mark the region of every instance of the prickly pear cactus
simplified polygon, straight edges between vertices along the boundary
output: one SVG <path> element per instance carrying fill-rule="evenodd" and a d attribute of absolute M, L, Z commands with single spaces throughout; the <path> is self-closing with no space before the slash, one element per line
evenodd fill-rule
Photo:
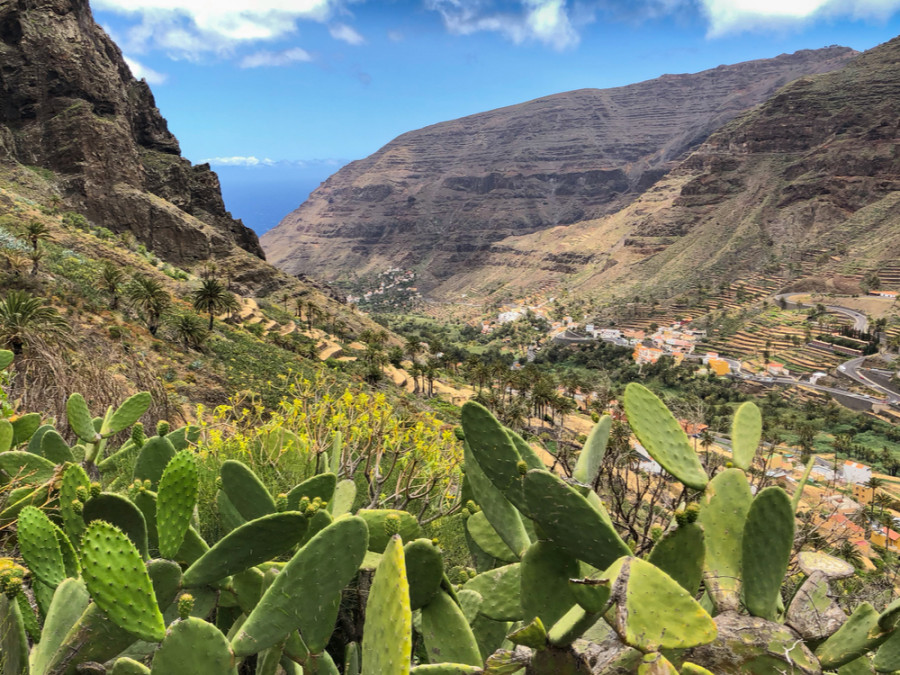
<path fill-rule="evenodd" d="M 410 605 L 410 590 L 407 578 L 403 543 L 399 536 L 394 534 L 385 550 L 381 561 L 377 567 L 366 608 L 366 617 L 362 645 L 362 675 L 379 675 L 386 673 L 404 675 L 410 672 L 412 645 L 411 635 L 412 627 L 412 615 Z"/>
<path fill-rule="evenodd" d="M 183 543 L 197 499 L 199 487 L 199 478 L 196 461 L 193 454 L 189 449 L 177 454 L 166 467 L 160 480 L 157 498 L 157 524 L 159 552 L 162 557 L 173 558 Z"/>

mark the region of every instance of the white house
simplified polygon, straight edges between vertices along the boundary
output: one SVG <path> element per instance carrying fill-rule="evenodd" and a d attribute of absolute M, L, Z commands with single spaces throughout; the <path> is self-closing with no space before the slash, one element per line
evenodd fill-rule
<path fill-rule="evenodd" d="M 872 473 L 871 468 L 865 465 L 855 462 L 846 459 L 841 468 L 841 477 L 848 483 L 852 483 L 860 485 L 866 484 L 872 478 Z"/>
<path fill-rule="evenodd" d="M 498 316 L 498 322 L 502 324 L 515 321 L 525 315 L 522 312 L 513 310 L 513 311 L 502 312 Z"/>
<path fill-rule="evenodd" d="M 639 470 L 656 475 L 662 473 L 662 468 L 660 464 L 653 459 L 642 445 L 635 441 L 631 445 L 641 458 L 641 462 L 639 464 Z"/>

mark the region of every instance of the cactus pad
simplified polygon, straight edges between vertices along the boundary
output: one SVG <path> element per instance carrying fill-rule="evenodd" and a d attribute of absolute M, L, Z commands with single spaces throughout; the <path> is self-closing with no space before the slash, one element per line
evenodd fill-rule
<path fill-rule="evenodd" d="M 781 586 L 790 560 L 794 537 L 794 516 L 789 495 L 779 486 L 771 486 L 761 491 L 752 502 L 746 520 L 742 538 L 742 554 L 741 573 L 744 601 L 749 613 L 770 620 L 775 619 Z"/>
<path fill-rule="evenodd" d="M 516 465 L 522 458 L 512 440 L 504 428 L 488 410 L 476 402 L 468 401 L 462 406 L 461 419 L 467 443 L 475 460 L 492 484 L 504 494 L 511 503 L 521 509 L 524 505 L 520 496 L 519 482 L 521 478 Z"/>
<path fill-rule="evenodd" d="M 236 675 L 235 660 L 226 638 L 215 626 L 198 618 L 189 618 L 173 623 L 153 658 L 151 673 L 158 675 Z"/>
<path fill-rule="evenodd" d="M 165 625 L 155 599 L 151 582 L 141 557 L 131 540 L 118 528 L 104 521 L 93 521 L 84 533 L 82 544 L 82 559 L 84 580 L 95 603 L 116 625 L 144 640 L 155 642 L 161 641 L 165 634 Z"/>
<path fill-rule="evenodd" d="M 356 497 L 357 491 L 356 484 L 351 480 L 347 479 L 339 482 L 336 486 L 333 498 L 328 501 L 328 509 L 332 514 L 336 518 L 347 513 L 350 513 Z"/>
<path fill-rule="evenodd" d="M 439 591 L 443 577 L 443 562 L 440 552 L 429 539 L 417 539 L 405 545 L 404 550 L 404 559 L 410 594 L 410 606 L 413 611 L 420 608 L 429 602 Z"/>
<path fill-rule="evenodd" d="M 166 467 L 160 481 L 157 497 L 157 521 L 158 543 L 160 555 L 165 558 L 172 558 L 182 545 L 197 499 L 199 487 L 199 476 L 195 458 L 189 449 L 177 454 Z"/>
<path fill-rule="evenodd" d="M 604 517 L 580 494 L 555 475 L 542 470 L 530 470 L 524 479 L 524 495 L 529 505 L 530 513 L 548 539 L 570 555 L 599 569 L 605 569 L 619 557 L 630 554 L 630 550 Z"/>
<path fill-rule="evenodd" d="M 678 670 L 661 653 L 655 652 L 644 655 L 642 661 L 637 670 L 637 675 L 679 675 Z"/>
<path fill-rule="evenodd" d="M 594 426 L 587 438 L 579 456 L 572 477 L 578 482 L 588 485 L 592 484 L 597 477 L 605 452 L 612 424 L 612 417 L 605 414 Z"/>
<path fill-rule="evenodd" d="M 140 418 L 147 410 L 152 402 L 152 398 L 149 392 L 141 392 L 130 397 L 120 405 L 112 415 L 105 434 L 114 434 L 124 430 L 137 422 Z"/>
<path fill-rule="evenodd" d="M 855 569 L 851 563 L 819 551 L 801 551 L 797 556 L 798 563 L 802 572 L 810 577 L 814 572 L 819 571 L 830 579 L 841 579 L 853 576 Z"/>
<path fill-rule="evenodd" d="M 41 437 L 40 454 L 50 461 L 56 464 L 63 464 L 67 462 L 74 462 L 74 456 L 68 445 L 59 433 L 54 429 L 50 429 Z"/>
<path fill-rule="evenodd" d="M 11 449 L 14 431 L 11 423 L 5 419 L 0 419 L 0 453 L 4 453 Z"/>
<path fill-rule="evenodd" d="M 109 672 L 109 675 L 151 675 L 151 670 L 141 663 L 130 658 L 126 657 L 121 657 L 116 660 L 112 668 Z"/>
<path fill-rule="evenodd" d="M 219 471 L 222 479 L 222 489 L 241 516 L 247 520 L 252 520 L 276 512 L 276 506 L 271 495 L 253 471 L 244 464 L 236 460 L 226 460 Z"/>
<path fill-rule="evenodd" d="M 523 614 L 522 619 L 527 622 L 537 617 L 541 619 L 544 626 L 551 626 L 566 614 L 577 601 L 569 586 L 569 579 L 579 577 L 580 569 L 578 563 L 571 555 L 549 542 L 539 540 L 529 548 L 523 558 L 520 568 L 521 589 L 520 598 Z"/>
<path fill-rule="evenodd" d="M 388 544 L 375 574 L 366 607 L 366 617 L 362 643 L 362 675 L 380 675 L 385 672 L 394 675 L 404 675 L 409 672 L 412 647 L 412 618 L 410 604 L 410 590 L 407 579 L 403 544 L 399 536 L 394 536 Z"/>
<path fill-rule="evenodd" d="M 167 465 L 176 456 L 176 451 L 172 444 L 165 438 L 156 436 L 149 439 L 141 448 L 134 466 L 133 479 L 144 481 L 150 480 L 150 489 L 155 491 Z"/>
<path fill-rule="evenodd" d="M 337 482 L 337 476 L 332 473 L 324 473 L 313 476 L 294 487 L 287 495 L 287 506 L 288 510 L 297 511 L 301 497 L 306 496 L 311 501 L 318 497 L 324 502 L 330 502 L 333 498 Z"/>
<path fill-rule="evenodd" d="M 847 617 L 836 602 L 832 599 L 828 578 L 823 572 L 817 571 L 806 579 L 794 595 L 786 612 L 786 622 L 807 641 L 822 640 L 836 632 L 845 621 Z"/>
<path fill-rule="evenodd" d="M 23 451 L 7 451 L 0 454 L 0 470 L 11 478 L 16 478 L 20 481 L 24 481 L 31 485 L 50 481 L 55 473 L 56 465 L 39 455 Z"/>
<path fill-rule="evenodd" d="M 520 557 L 503 540 L 491 524 L 483 511 L 479 511 L 469 517 L 466 521 L 466 526 L 468 533 L 479 548 L 492 557 L 500 561 L 508 563 L 519 561 Z"/>
<path fill-rule="evenodd" d="M 705 552 L 705 539 L 703 529 L 696 523 L 686 523 L 674 530 L 667 532 L 654 546 L 648 559 L 651 563 L 665 572 L 681 585 L 692 597 L 697 594 L 701 582 Z"/>
<path fill-rule="evenodd" d="M 20 550 L 27 565 L 37 579 L 54 589 L 66 578 L 66 571 L 59 543 L 56 538 L 55 527 L 43 511 L 33 506 L 27 506 L 19 513 L 18 531 Z"/>
<path fill-rule="evenodd" d="M 149 558 L 148 546 L 147 525 L 142 512 L 128 499 L 119 495 L 110 493 L 103 493 L 88 500 L 84 505 L 83 516 L 85 523 L 90 523 L 94 521 L 103 521 L 115 525 L 130 538 L 145 561 Z"/>
<path fill-rule="evenodd" d="M 287 551 L 303 538 L 307 525 L 307 520 L 303 515 L 296 512 L 286 512 L 268 515 L 249 522 L 239 527 L 220 540 L 192 564 L 184 573 L 183 581 L 184 587 L 191 587 L 214 583 L 228 576 L 239 573 L 261 563 L 272 559 Z"/>
<path fill-rule="evenodd" d="M 51 659 L 61 644 L 65 636 L 78 620 L 90 602 L 90 597 L 83 581 L 79 579 L 66 579 L 56 587 L 46 618 L 40 642 L 33 647 L 30 659 L 31 672 L 37 675 L 44 675 Z"/>
<path fill-rule="evenodd" d="M 94 427 L 93 420 L 85 400 L 81 394 L 77 393 L 72 393 L 68 399 L 66 405 L 67 418 L 71 429 L 79 438 L 88 443 L 93 443 L 100 440 L 100 436 Z"/>
<path fill-rule="evenodd" d="M 445 592 L 439 592 L 432 601 L 421 610 L 422 634 L 428 659 L 432 663 L 449 662 L 480 666 L 482 662 L 480 652 L 475 637 L 460 608 Z"/>
<path fill-rule="evenodd" d="M 854 611 L 844 624 L 832 635 L 816 649 L 815 653 L 821 665 L 824 670 L 833 670 L 853 661 L 869 651 L 877 647 L 886 640 L 890 633 L 879 631 L 878 626 L 879 613 L 867 602 L 862 602 Z"/>
<path fill-rule="evenodd" d="M 339 520 L 320 532 L 296 553 L 275 579 L 232 641 L 233 650 L 238 657 L 255 653 L 274 645 L 298 627 L 310 652 L 316 653 L 325 648 L 332 631 L 337 615 L 342 589 L 353 579 L 365 555 L 368 539 L 366 524 L 361 518 L 351 516 Z"/>
<path fill-rule="evenodd" d="M 497 621 L 518 621 L 523 619 L 524 615 L 521 598 L 521 565 L 517 563 L 486 571 L 476 576 L 465 584 L 465 590 L 474 591 L 480 594 L 483 599 L 479 609 L 480 613 L 490 619 Z"/>
<path fill-rule="evenodd" d="M 736 467 L 746 470 L 751 466 L 760 442 L 762 431 L 762 418 L 758 407 L 752 402 L 748 401 L 740 405 L 734 415 L 732 426 L 732 446 L 733 462 Z"/>

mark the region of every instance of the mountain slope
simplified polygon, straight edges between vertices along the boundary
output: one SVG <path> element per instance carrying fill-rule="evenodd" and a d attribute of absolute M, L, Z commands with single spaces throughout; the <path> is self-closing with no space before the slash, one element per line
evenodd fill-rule
<path fill-rule="evenodd" d="M 18 0 L 0 5 L 0 159 L 48 169 L 67 205 L 83 213 L 92 221 L 115 231 L 129 230 L 162 257 L 173 262 L 185 262 L 230 254 L 235 245 L 263 259 L 256 235 L 226 211 L 216 176 L 207 165 L 193 166 L 180 156 L 180 146 L 157 109 L 147 82 L 135 80 L 116 45 L 94 21 L 87 0 Z"/>
<path fill-rule="evenodd" d="M 620 210 L 666 173 L 673 163 L 727 121 L 770 96 L 777 88 L 802 75 L 830 71 L 843 66 L 855 53 L 847 48 L 833 47 L 718 68 L 691 75 L 667 75 L 655 80 L 613 89 L 572 91 L 432 126 L 400 136 L 368 158 L 350 164 L 326 181 L 306 202 L 261 239 L 271 261 L 285 270 L 334 278 L 345 272 L 376 270 L 395 264 L 417 267 L 424 286 L 433 288 L 459 273 L 474 272 L 482 267 L 481 255 L 497 240 L 582 221 Z"/>

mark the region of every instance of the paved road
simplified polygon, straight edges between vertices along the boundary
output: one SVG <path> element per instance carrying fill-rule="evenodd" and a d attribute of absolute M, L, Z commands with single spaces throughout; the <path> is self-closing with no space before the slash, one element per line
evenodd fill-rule
<path fill-rule="evenodd" d="M 891 403 L 900 403 L 900 395 L 875 382 L 859 372 L 860 367 L 864 362 L 866 357 L 860 357 L 848 361 L 842 364 L 837 368 L 840 373 L 865 386 L 876 391 Z"/>
<path fill-rule="evenodd" d="M 826 309 L 830 312 L 842 314 L 851 318 L 854 322 L 854 329 L 863 332 L 867 332 L 868 328 L 868 319 L 865 314 L 853 309 L 835 305 L 825 305 Z M 787 307 L 802 308 L 813 308 L 815 305 L 795 302 L 791 302 L 790 298 L 797 295 L 802 295 L 797 293 L 785 293 L 774 296 L 777 303 L 783 299 Z"/>

